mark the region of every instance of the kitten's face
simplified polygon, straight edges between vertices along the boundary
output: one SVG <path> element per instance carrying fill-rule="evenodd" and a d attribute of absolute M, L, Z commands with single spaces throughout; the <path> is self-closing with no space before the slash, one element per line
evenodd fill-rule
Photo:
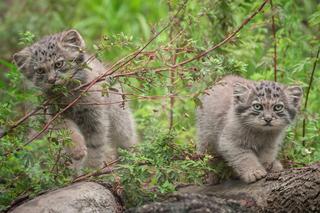
<path fill-rule="evenodd" d="M 234 108 L 237 115 L 240 119 L 243 125 L 265 130 L 281 130 L 291 123 L 294 119 L 299 108 L 302 94 L 302 90 L 299 86 L 286 87 L 275 82 L 261 81 L 262 82 L 257 82 L 251 85 L 245 85 L 236 83 L 234 86 Z"/>
<path fill-rule="evenodd" d="M 45 37 L 39 41 L 15 54 L 13 57 L 14 61 L 25 76 L 44 92 L 49 93 L 57 86 L 66 85 L 64 86 L 77 85 L 85 80 L 85 74 L 82 69 L 83 69 L 84 55 L 82 51 L 84 44 L 83 40 L 78 32 L 74 30 L 70 30 L 68 31 Z"/>

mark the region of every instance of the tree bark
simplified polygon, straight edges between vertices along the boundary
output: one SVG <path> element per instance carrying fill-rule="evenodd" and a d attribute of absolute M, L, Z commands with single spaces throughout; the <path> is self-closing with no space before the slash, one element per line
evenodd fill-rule
<path fill-rule="evenodd" d="M 157 202 L 145 205 L 141 207 L 127 210 L 130 212 L 139 212 L 143 213 L 154 212 L 240 212 L 320 212 L 320 163 L 319 163 L 300 168 L 294 168 L 275 173 L 268 174 L 266 178 L 252 184 L 246 184 L 240 181 L 230 181 L 217 185 L 210 186 L 206 185 L 202 186 L 191 186 L 180 189 L 178 193 L 173 195 L 168 199 L 162 202 Z"/>

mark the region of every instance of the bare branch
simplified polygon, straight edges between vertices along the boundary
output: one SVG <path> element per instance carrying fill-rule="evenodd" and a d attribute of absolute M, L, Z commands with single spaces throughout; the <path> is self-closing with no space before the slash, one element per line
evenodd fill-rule
<path fill-rule="evenodd" d="M 273 5 L 272 0 L 270 0 L 270 2 L 272 13 L 272 32 L 273 36 L 274 50 L 273 55 L 274 53 L 273 57 L 274 65 L 274 81 L 277 81 L 277 44 L 276 35 L 275 20 L 274 9 Z"/>
<path fill-rule="evenodd" d="M 117 159 L 109 163 L 107 163 L 101 168 L 93 172 L 82 175 L 75 178 L 72 182 L 73 183 L 82 181 L 86 180 L 91 177 L 96 177 L 104 174 L 108 174 L 114 171 L 115 169 L 111 167 L 109 167 L 120 161 L 120 159 Z"/>
<path fill-rule="evenodd" d="M 261 12 L 264 7 L 269 0 L 264 0 L 264 1 L 256 11 L 242 22 L 242 24 L 233 32 L 228 36 L 224 38 L 221 42 L 213 46 L 207 50 L 190 59 L 188 59 L 177 64 L 172 66 L 172 68 L 176 68 L 177 67 L 182 66 L 195 60 L 197 60 L 205 56 L 209 53 L 218 48 L 224 44 L 228 42 L 234 37 L 235 37 L 238 32 L 247 24 L 260 12 Z"/>
<path fill-rule="evenodd" d="M 318 60 L 319 60 L 320 48 L 320 46 L 319 46 L 316 56 L 313 66 L 312 72 L 311 73 L 309 82 L 308 87 L 306 94 L 305 104 L 304 107 L 304 111 L 308 110 L 307 109 L 308 102 L 309 98 L 309 94 L 311 89 L 314 77 L 314 75 Z M 304 138 L 306 134 L 306 118 L 304 118 L 303 121 L 302 133 L 302 137 Z M 305 141 L 303 138 L 303 145 L 305 145 Z"/>

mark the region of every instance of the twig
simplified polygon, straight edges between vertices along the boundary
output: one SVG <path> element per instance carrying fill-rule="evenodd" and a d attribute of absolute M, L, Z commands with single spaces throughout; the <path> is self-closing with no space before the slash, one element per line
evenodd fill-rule
<path fill-rule="evenodd" d="M 273 58 L 274 64 L 274 81 L 277 81 L 277 46 L 276 33 L 275 22 L 274 9 L 273 5 L 272 0 L 270 0 L 270 2 L 272 13 L 272 30 L 274 46 Z"/>
<path fill-rule="evenodd" d="M 104 174 L 108 174 L 114 171 L 116 169 L 112 168 L 107 168 L 114 164 L 120 161 L 119 157 L 118 159 L 111 161 L 113 162 L 108 163 L 101 168 L 93 172 L 76 177 L 72 182 L 73 183 L 82 181 L 87 179 L 91 177 L 94 177 L 99 176 Z"/>
<path fill-rule="evenodd" d="M 56 157 L 55 162 L 50 171 L 50 174 L 51 172 L 52 174 L 57 166 L 57 171 L 54 177 L 56 178 L 58 175 L 58 164 L 61 158 L 62 151 L 62 147 L 59 147 L 58 153 Z"/>
<path fill-rule="evenodd" d="M 173 126 L 174 121 L 173 120 L 175 97 L 173 96 L 175 83 L 175 76 L 176 68 L 172 68 L 171 70 L 170 68 L 170 86 L 169 90 L 170 96 L 169 102 L 170 100 L 169 111 L 169 131 L 171 131 Z M 174 20 L 174 27 L 170 29 L 169 37 L 170 41 L 168 45 L 172 43 L 174 39 L 173 36 L 173 35 L 175 28 L 179 27 L 180 23 L 180 19 L 179 21 Z M 174 50 L 172 51 L 171 62 L 173 65 L 176 64 L 177 54 L 177 52 L 174 47 Z M 169 12 L 173 11 L 173 9 L 172 4 L 168 1 Z M 181 34 L 178 33 L 178 36 L 174 37 L 176 38 L 180 36 Z M 175 25 L 179 25 L 177 26 L 175 26 Z M 180 32 L 182 32 L 181 30 Z"/>
<path fill-rule="evenodd" d="M 154 70 L 149 69 L 145 69 L 137 71 L 125 73 L 121 73 L 113 75 L 113 78 L 123 77 L 134 76 L 138 74 L 141 74 L 149 72 L 159 73 L 160 72 L 167 71 L 170 69 L 165 67 L 159 67 L 161 68 L 153 69 Z"/>
<path fill-rule="evenodd" d="M 188 59 L 179 63 L 175 65 L 172 65 L 172 68 L 176 68 L 177 67 L 182 66 L 193 61 L 201 58 L 205 56 L 209 53 L 218 48 L 224 44 L 230 41 L 243 27 L 247 24 L 260 12 L 261 12 L 264 7 L 269 0 L 264 0 L 264 1 L 256 11 L 242 22 L 242 24 L 233 32 L 228 36 L 224 38 L 221 42 L 213 46 L 207 50 L 190 59 Z"/>
<path fill-rule="evenodd" d="M 314 77 L 314 75 L 317 64 L 319 58 L 320 50 L 320 46 L 319 46 L 316 56 L 313 66 L 313 67 L 310 78 L 307 91 L 306 93 L 306 97 L 304 107 L 304 112 L 306 112 L 309 98 L 309 94 L 311 89 Z M 302 137 L 304 138 L 306 134 L 306 118 L 304 118 L 303 121 L 302 133 Z M 305 145 L 305 141 L 303 138 L 303 146 Z"/>
<path fill-rule="evenodd" d="M 36 113 L 45 106 L 48 102 L 49 101 L 47 101 L 42 104 L 42 105 L 37 107 L 33 110 L 28 113 L 20 119 L 13 124 L 13 125 L 9 127 L 9 129 L 5 131 L 0 135 L 0 139 L 7 135 L 10 132 L 21 124 L 25 121 L 30 117 Z"/>
<path fill-rule="evenodd" d="M 174 106 L 175 100 L 174 93 L 175 79 L 175 75 L 176 69 L 174 68 L 173 67 L 170 71 L 170 89 L 170 102 L 169 119 L 169 131 L 171 131 L 173 127 L 174 120 L 173 116 L 174 112 Z M 172 63 L 174 64 L 176 63 L 176 59 L 177 57 L 176 52 L 174 52 L 172 58 Z"/>

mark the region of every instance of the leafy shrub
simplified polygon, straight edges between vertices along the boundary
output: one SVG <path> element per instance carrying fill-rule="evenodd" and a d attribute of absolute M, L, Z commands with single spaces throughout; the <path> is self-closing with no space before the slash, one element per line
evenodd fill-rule
<path fill-rule="evenodd" d="M 124 198 L 127 206 L 136 206 L 148 201 L 158 199 L 171 192 L 175 191 L 177 186 L 190 183 L 201 184 L 206 173 L 212 170 L 208 164 L 209 156 L 206 156 L 202 159 L 195 155 L 194 149 L 194 145 L 190 144 L 179 144 L 175 143 L 174 133 L 163 132 L 156 127 L 152 127 L 149 131 L 154 132 L 154 135 L 147 138 L 140 144 L 136 147 L 134 152 L 126 150 L 121 150 L 121 163 L 118 165 L 119 171 L 113 174 L 113 178 L 119 178 L 122 186 L 124 189 Z"/>

